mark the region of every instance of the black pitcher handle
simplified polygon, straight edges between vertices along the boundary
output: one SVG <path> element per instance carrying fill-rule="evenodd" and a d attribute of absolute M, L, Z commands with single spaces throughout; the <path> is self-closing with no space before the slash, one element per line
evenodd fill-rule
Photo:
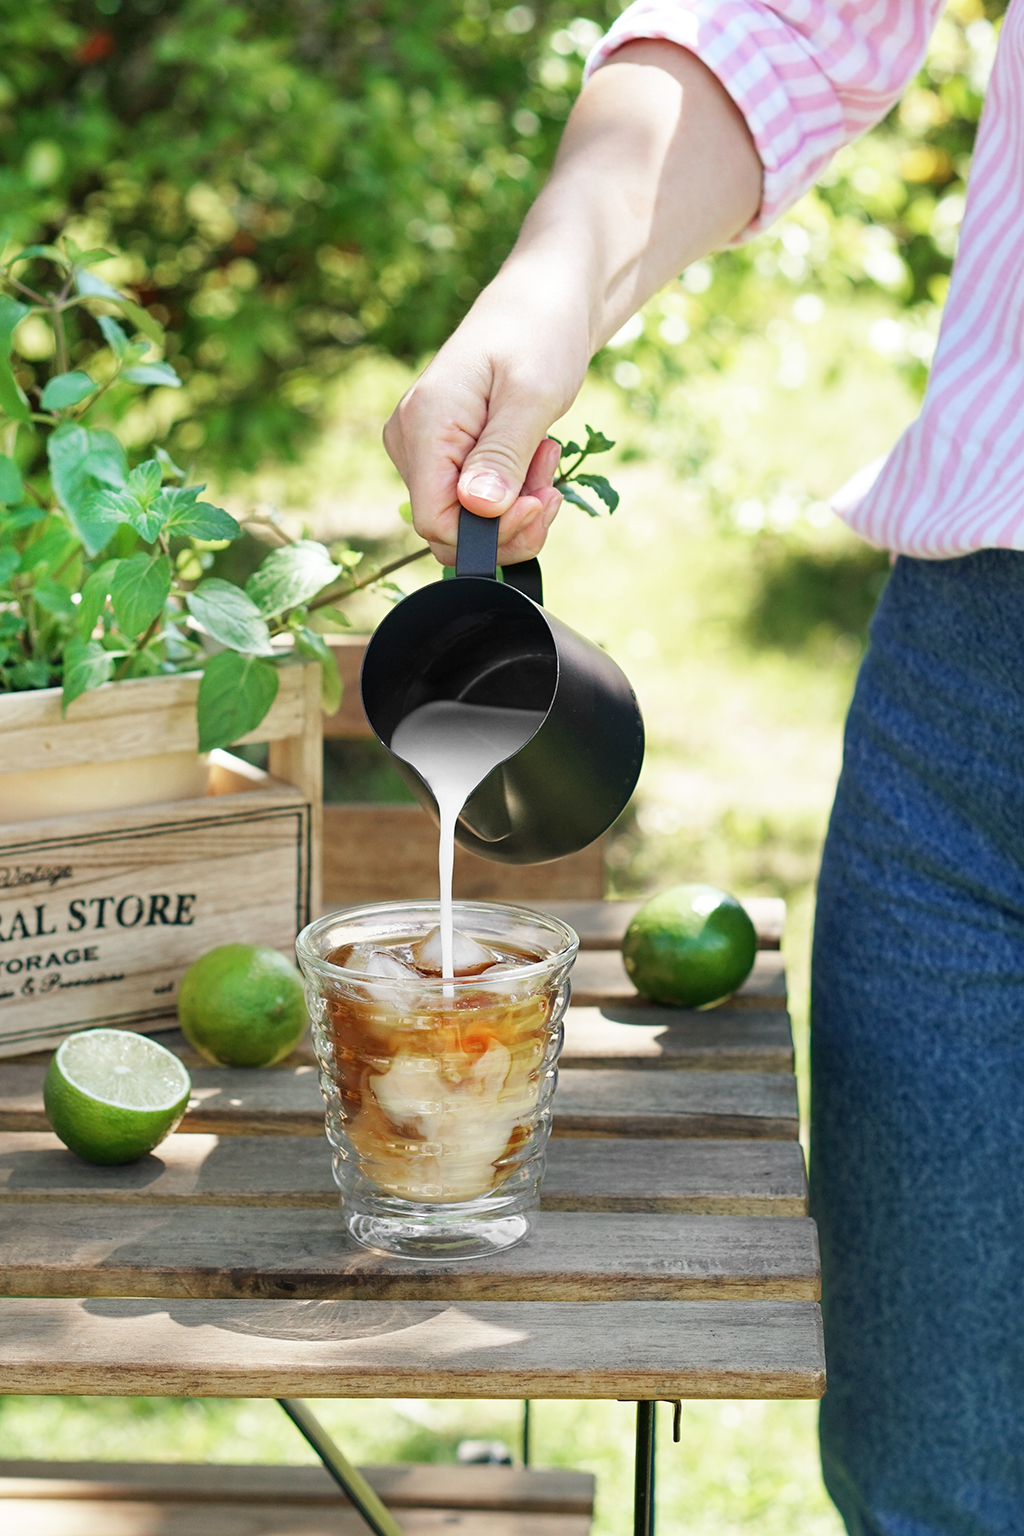
<path fill-rule="evenodd" d="M 496 579 L 499 518 L 480 516 L 463 507 L 460 511 L 455 572 L 457 577 L 469 576 Z M 542 575 L 539 561 L 535 558 L 502 568 L 504 584 L 514 587 L 539 605 L 543 603 Z"/>

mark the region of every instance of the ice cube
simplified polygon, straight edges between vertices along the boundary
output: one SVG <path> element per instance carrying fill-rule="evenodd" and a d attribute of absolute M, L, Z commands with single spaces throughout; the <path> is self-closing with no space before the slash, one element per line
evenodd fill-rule
<path fill-rule="evenodd" d="M 392 979 L 419 980 L 418 972 L 406 964 L 393 954 L 386 951 L 375 951 L 368 958 L 365 969 L 367 974 L 377 977 Z"/>
<path fill-rule="evenodd" d="M 454 974 L 458 977 L 476 975 L 496 962 L 497 956 L 469 935 L 454 930 Z M 442 971 L 441 927 L 434 927 L 412 947 L 412 956 L 418 971 L 425 975 L 440 976 Z"/>
<path fill-rule="evenodd" d="M 345 969 L 353 970 L 365 975 L 390 979 L 418 980 L 418 972 L 408 966 L 392 953 L 369 944 L 354 945 L 345 962 Z"/>

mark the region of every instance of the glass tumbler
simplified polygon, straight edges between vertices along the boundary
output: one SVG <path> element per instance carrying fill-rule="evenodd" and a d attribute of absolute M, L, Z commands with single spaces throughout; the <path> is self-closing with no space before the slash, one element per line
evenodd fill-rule
<path fill-rule="evenodd" d="M 366 1248 L 407 1257 L 450 1260 L 483 1256 L 511 1246 L 526 1236 L 538 1202 L 569 989 L 569 974 L 580 942 L 570 927 L 553 918 L 516 906 L 478 902 L 455 902 L 454 928 L 495 951 L 499 960 L 484 972 L 447 981 L 403 969 L 394 958 L 439 925 L 437 901 L 379 903 L 332 913 L 306 926 L 295 945 L 303 972 L 342 1212 L 351 1236 Z M 342 964 L 354 945 L 363 971 Z"/>

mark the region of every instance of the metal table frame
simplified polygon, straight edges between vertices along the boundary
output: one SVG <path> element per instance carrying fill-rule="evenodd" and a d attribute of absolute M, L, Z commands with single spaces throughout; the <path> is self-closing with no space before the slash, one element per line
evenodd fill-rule
<path fill-rule="evenodd" d="M 278 1398 L 280 1406 L 317 1454 L 323 1465 L 375 1536 L 403 1536 L 400 1526 L 361 1473 L 346 1457 L 302 1399 Z M 656 1401 L 640 1401 L 636 1405 L 633 1536 L 655 1536 Z M 530 1463 L 530 1403 L 528 1399 L 524 1404 L 522 1446 L 524 1466 Z M 674 1400 L 673 1440 L 678 1444 L 681 1434 L 681 1401 Z"/>

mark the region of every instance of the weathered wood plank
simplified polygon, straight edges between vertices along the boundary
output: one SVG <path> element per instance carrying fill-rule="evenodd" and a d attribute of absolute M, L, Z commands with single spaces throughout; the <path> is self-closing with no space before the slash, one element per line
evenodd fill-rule
<path fill-rule="evenodd" d="M 560 1072 L 554 1107 L 554 1135 L 795 1139 L 799 1133 L 795 1079 L 780 1073 L 630 1071 L 569 1069 Z M 313 1066 L 263 1070 L 192 1068 L 193 1094 L 181 1130 L 221 1135 L 275 1135 L 320 1137 L 323 1133 L 323 1107 Z M 0 1071 L 0 1131 L 48 1130 L 42 1099 L 45 1065 L 36 1061 L 5 1065 Z"/>
<path fill-rule="evenodd" d="M 68 1201 L 88 1197 L 91 1202 L 126 1205 L 237 1205 L 335 1208 L 338 1200 L 327 1144 L 318 1139 L 176 1135 L 164 1142 L 153 1156 L 123 1167 L 95 1167 L 75 1157 L 50 1133 L 0 1133 L 0 1202 Z M 549 1144 L 541 1207 L 554 1210 L 669 1211 L 703 1214 L 798 1216 L 806 1214 L 806 1182 L 802 1152 L 798 1142 L 721 1142 L 690 1140 L 590 1140 L 558 1139 Z"/>
<path fill-rule="evenodd" d="M 0 1295 L 39 1296 L 254 1297 L 451 1300 L 815 1299 L 820 1291 L 816 1231 L 809 1219 L 795 1218 L 540 1212 L 530 1235 L 517 1247 L 481 1260 L 398 1260 L 361 1249 L 348 1238 L 337 1212 L 276 1208 L 123 1206 L 76 1203 L 7 1205 L 0 1268 Z"/>
<path fill-rule="evenodd" d="M 199 1515 L 195 1503 L 187 1500 L 161 1501 L 138 1499 L 129 1501 L 16 1499 L 4 1497 L 0 1488 L 0 1517 L 16 1536 L 270 1536 L 365 1536 L 367 1526 L 359 1513 L 339 1502 L 331 1511 L 272 1500 L 236 1504 L 207 1503 Z M 586 1536 L 590 1529 L 589 1516 L 523 1513 L 402 1509 L 401 1528 L 406 1536 L 449 1536 L 454 1525 L 463 1536 Z"/>
<path fill-rule="evenodd" d="M 571 901 L 567 900 L 553 900 L 544 902 L 543 909 L 567 922 L 579 935 L 582 949 L 606 950 L 619 948 L 627 927 L 642 903 L 638 900 Z M 759 949 L 779 949 L 784 931 L 786 906 L 782 897 L 741 897 L 743 904 L 755 925 Z"/>
<path fill-rule="evenodd" d="M 695 1070 L 792 1072 L 793 1046 L 789 1016 L 785 1011 L 721 1008 L 704 1012 L 665 1008 L 639 1002 L 603 1008 L 570 1006 L 565 1019 L 565 1041 L 561 1061 L 564 1067 L 662 1068 Z M 206 1065 L 177 1029 L 158 1033 L 159 1041 L 180 1056 L 190 1069 Z M 308 1031 L 283 1066 L 315 1065 L 316 1058 Z"/>
<path fill-rule="evenodd" d="M 348 1501 L 322 1465 L 289 1465 L 0 1460 L 0 1499 L 98 1499 L 113 1501 L 147 1498 L 154 1501 L 244 1503 L 259 1499 L 336 1508 Z M 502 1510 L 508 1512 L 591 1515 L 593 1509 L 595 1480 L 593 1474 L 560 1469 L 481 1465 L 410 1463 L 366 1466 L 359 1469 L 389 1508 Z"/>
<path fill-rule="evenodd" d="M 674 1212 L 695 1214 L 793 1217 L 807 1214 L 807 1191 L 802 1149 L 797 1141 L 611 1140 L 594 1141 L 582 1138 L 557 1138 L 549 1144 L 541 1201 L 544 1210 L 580 1210 Z"/>
<path fill-rule="evenodd" d="M 825 1374 L 819 1308 L 810 1302 L 584 1302 L 567 1309 L 559 1303 L 492 1303 L 172 1301 L 20 1298 L 0 1300 L 0 1393 L 108 1395 L 523 1398 L 815 1398 L 824 1394 Z"/>
<path fill-rule="evenodd" d="M 612 1007 L 625 1003 L 637 1003 L 639 999 L 635 987 L 625 971 L 620 954 L 615 950 L 598 951 L 590 950 L 579 954 L 572 973 L 572 992 L 574 1003 L 580 1006 Z M 729 1000 L 730 1009 L 784 1010 L 786 1006 L 786 990 L 784 962 L 781 952 L 764 950 L 757 953 L 752 972 L 743 985 Z"/>
<path fill-rule="evenodd" d="M 777 1140 L 796 1139 L 799 1128 L 795 1079 L 784 1074 L 592 1070 L 571 1068 L 560 1073 L 554 1108 L 554 1135 L 561 1136 L 700 1137 L 704 1138 Z"/>
<path fill-rule="evenodd" d="M 64 717 L 60 688 L 4 695 L 3 730 L 0 734 L 0 773 L 129 759 L 182 750 L 199 750 L 196 711 L 200 673 L 129 680 L 96 688 L 74 701 Z M 306 666 L 291 665 L 278 668 L 279 685 L 275 701 L 260 727 L 241 740 L 271 741 L 302 734 L 308 724 Z"/>
<path fill-rule="evenodd" d="M 438 829 L 418 804 L 326 804 L 324 808 L 323 882 L 325 910 L 372 901 L 415 899 L 437 894 Z M 453 890 L 457 898 L 514 901 L 540 906 L 555 898 L 600 899 L 604 888 L 603 848 L 601 840 L 566 858 L 539 865 L 496 864 L 456 845 Z"/>
<path fill-rule="evenodd" d="M 663 1008 L 641 1002 L 603 1008 L 576 1006 L 569 1008 L 565 1021 L 565 1042 L 560 1060 L 567 1067 L 655 1068 L 787 1073 L 793 1071 L 793 1046 L 789 1015 L 784 1011 L 722 1008 L 704 1012 Z"/>

